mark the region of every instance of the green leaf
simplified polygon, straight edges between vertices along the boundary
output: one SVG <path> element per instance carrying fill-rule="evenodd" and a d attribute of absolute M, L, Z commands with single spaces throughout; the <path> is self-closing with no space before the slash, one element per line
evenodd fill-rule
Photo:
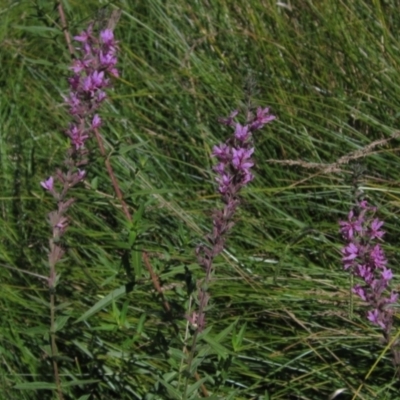
<path fill-rule="evenodd" d="M 178 399 L 178 400 L 182 399 L 182 397 L 181 393 L 170 384 L 165 381 L 166 380 L 159 379 L 158 381 L 165 387 L 171 397 L 171 399 Z"/>
<path fill-rule="evenodd" d="M 121 156 L 122 155 L 126 153 L 136 149 L 142 146 L 141 144 L 128 145 L 122 144 L 121 145 L 118 150 L 118 152 Z"/>
<path fill-rule="evenodd" d="M 204 339 L 210 346 L 215 353 L 219 356 L 225 359 L 229 354 L 230 353 L 228 349 L 227 349 L 219 343 L 209 336 L 205 336 Z"/>
<path fill-rule="evenodd" d="M 15 385 L 13 389 L 26 390 L 56 390 L 57 388 L 56 384 L 55 383 L 43 382 L 29 382 L 25 383 L 20 383 Z M 63 382 L 62 385 L 64 387 L 68 387 L 82 385 L 82 386 L 98 382 L 100 381 L 92 379 L 90 380 L 77 380 L 69 382 Z"/>
<path fill-rule="evenodd" d="M 80 317 L 74 322 L 77 323 L 86 320 L 95 314 L 109 305 L 114 301 L 126 294 L 126 286 L 124 285 L 114 290 L 106 296 L 99 301 Z"/>
<path fill-rule="evenodd" d="M 134 250 L 132 251 L 131 252 L 131 265 L 133 266 L 136 279 L 139 279 L 141 276 L 142 278 L 142 256 L 140 251 L 136 251 Z"/>
<path fill-rule="evenodd" d="M 138 234 L 137 230 L 133 227 L 129 232 L 128 238 L 128 242 L 129 248 L 131 248 L 135 242 Z"/>
<path fill-rule="evenodd" d="M 186 396 L 190 396 L 196 392 L 199 388 L 206 380 L 206 378 L 203 378 L 197 381 L 193 384 L 188 387 L 186 392 Z"/>
<path fill-rule="evenodd" d="M 127 301 L 125 301 L 120 312 L 119 322 L 121 326 L 126 327 L 129 327 L 125 325 L 128 323 L 127 322 L 127 317 L 129 302 Z"/>
<path fill-rule="evenodd" d="M 97 190 L 98 186 L 99 179 L 97 175 L 96 177 L 94 177 L 91 181 L 91 186 L 93 190 Z"/>
<path fill-rule="evenodd" d="M 114 300 L 113 299 L 112 304 L 113 315 L 116 322 L 119 323 L 120 317 L 120 312 L 117 305 L 116 304 Z"/>
<path fill-rule="evenodd" d="M 237 321 L 235 321 L 214 337 L 214 340 L 219 343 L 223 341 L 230 333 L 236 325 Z"/>
<path fill-rule="evenodd" d="M 39 34 L 48 33 L 52 33 L 58 35 L 62 34 L 62 31 L 58 29 L 50 27 L 40 26 L 29 26 L 17 25 L 13 25 L 13 29 L 14 28 L 18 30 L 30 32 Z"/>
<path fill-rule="evenodd" d="M 82 386 L 99 382 L 99 380 L 97 379 L 90 379 L 86 380 L 75 380 L 68 382 L 63 382 L 62 385 L 63 387 Z"/>
<path fill-rule="evenodd" d="M 234 332 L 232 336 L 232 342 L 233 348 L 235 352 L 239 351 L 241 349 L 243 340 L 247 325 L 245 322 L 240 329 L 238 333 Z"/>
<path fill-rule="evenodd" d="M 93 358 L 93 355 L 89 349 L 88 350 L 87 344 L 81 342 L 77 340 L 73 340 L 72 343 L 73 343 L 84 353 L 90 358 Z"/>
<path fill-rule="evenodd" d="M 145 204 L 142 203 L 136 211 L 133 217 L 133 224 L 137 225 L 141 220 L 142 219 L 145 208 Z"/>
<path fill-rule="evenodd" d="M 13 389 L 28 390 L 56 390 L 57 388 L 55 383 L 43 382 L 27 382 L 25 383 L 20 383 L 15 385 Z"/>
<path fill-rule="evenodd" d="M 60 316 L 56 318 L 55 325 L 55 332 L 62 330 L 63 328 L 66 324 L 70 317 L 71 316 Z"/>

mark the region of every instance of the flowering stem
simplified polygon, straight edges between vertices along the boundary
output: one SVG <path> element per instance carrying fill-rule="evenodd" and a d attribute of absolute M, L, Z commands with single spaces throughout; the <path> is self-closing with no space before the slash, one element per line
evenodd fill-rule
<path fill-rule="evenodd" d="M 97 127 L 98 126 L 92 126 L 94 135 L 96 138 L 100 153 L 105 158 L 105 165 L 116 195 L 121 204 L 125 216 L 128 221 L 132 223 L 132 216 L 126 203 L 124 200 L 123 195 L 109 159 L 106 155 L 106 153 L 102 138 Z M 147 254 L 143 252 L 143 257 L 144 263 L 151 277 L 153 285 L 163 300 L 163 305 L 166 312 L 170 312 L 171 308 L 164 296 L 157 277 L 149 261 Z M 90 25 L 88 31 L 82 33 L 78 40 L 83 41 L 83 38 L 90 39 L 91 31 L 91 27 Z M 59 8 L 60 16 L 64 26 L 66 26 L 65 17 L 60 1 Z M 204 396 L 208 398 L 208 392 L 203 382 L 200 386 Z M 67 42 L 69 45 L 70 41 L 68 32 L 64 30 Z M 196 372 L 195 377 L 198 382 L 201 379 L 199 375 Z M 114 69 L 112 72 L 117 75 L 119 73 Z M 71 51 L 71 47 L 69 46 L 71 55 L 73 55 L 73 51 Z"/>
<path fill-rule="evenodd" d="M 385 232 L 382 228 L 384 222 L 374 217 L 378 208 L 370 206 L 365 200 L 358 200 L 356 206 L 349 212 L 347 221 L 339 221 L 341 234 L 347 243 L 342 250 L 342 261 L 345 269 L 350 271 L 350 273 L 361 280 L 362 284 L 357 283 L 351 290 L 368 304 L 370 309 L 367 313 L 367 319 L 373 324 L 380 327 L 386 344 L 391 343 L 394 314 L 393 305 L 398 301 L 398 294 L 393 291 L 387 292 L 389 288 L 389 283 L 393 276 L 391 269 L 387 268 L 387 261 L 383 248 L 375 241 L 382 240 Z M 393 358 L 393 363 L 397 369 L 400 365 L 400 355 L 399 342 L 395 340 L 390 347 Z"/>
<path fill-rule="evenodd" d="M 235 111 L 226 119 L 219 119 L 221 123 L 234 128 L 234 134 L 224 143 L 214 147 L 213 156 L 217 158 L 218 164 L 213 168 L 217 175 L 218 191 L 224 204 L 223 210 L 215 209 L 213 215 L 213 229 L 206 237 L 207 245 L 200 245 L 196 250 L 199 265 L 205 272 L 205 277 L 199 289 L 199 304 L 198 313 L 194 312 L 188 319 L 196 329 L 192 339 L 192 345 L 188 360 L 188 371 L 189 375 L 196 350 L 196 346 L 199 334 L 204 330 L 206 323 L 205 318 L 206 310 L 210 297 L 208 290 L 214 270 L 213 261 L 224 249 L 227 235 L 234 225 L 233 217 L 240 203 L 239 191 L 254 178 L 251 169 L 255 164 L 251 158 L 254 151 L 252 133 L 276 118 L 269 114 L 269 109 L 258 108 L 255 116 L 250 113 L 247 118 L 247 124 L 243 126 L 233 121 L 239 111 Z M 186 379 L 184 394 L 186 400 L 189 379 Z"/>
<path fill-rule="evenodd" d="M 58 169 L 54 175 L 41 182 L 41 186 L 53 196 L 57 203 L 57 209 L 47 214 L 52 230 L 52 235 L 49 241 L 49 274 L 48 283 L 50 294 L 50 337 L 53 366 L 59 399 L 63 399 L 57 357 L 55 311 L 55 299 L 57 280 L 56 265 L 64 255 L 64 251 L 61 240 L 69 224 L 66 214 L 74 199 L 67 196 L 70 189 L 84 179 L 86 172 L 79 168 L 87 164 L 85 143 L 89 138 L 91 133 L 101 125 L 101 118 L 95 113 L 106 96 L 103 88 L 109 86 L 110 81 L 106 77 L 105 73 L 117 76 L 119 72 L 114 68 L 116 61 L 116 43 L 110 30 L 101 31 L 98 39 L 92 33 L 93 23 L 87 29 L 73 39 L 83 44 L 78 50 L 81 58 L 74 59 L 71 69 L 75 74 L 69 78 L 70 91 L 69 96 L 64 98 L 69 107 L 73 121 L 65 132 L 70 141 L 70 146 L 62 169 Z M 65 18 L 62 23 L 65 27 Z"/>
<path fill-rule="evenodd" d="M 57 389 L 59 400 L 63 400 L 63 395 L 61 385 L 57 360 L 58 352 L 56 343 L 55 324 L 55 291 L 50 289 L 50 317 L 51 321 L 50 330 L 51 342 L 52 360 L 54 373 Z"/>

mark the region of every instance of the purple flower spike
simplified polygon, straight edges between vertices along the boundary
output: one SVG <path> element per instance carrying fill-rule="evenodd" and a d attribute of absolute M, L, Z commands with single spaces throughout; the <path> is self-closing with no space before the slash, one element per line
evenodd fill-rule
<path fill-rule="evenodd" d="M 379 243 L 374 243 L 374 240 L 381 240 L 385 232 L 381 229 L 384 223 L 377 218 L 373 218 L 378 208 L 369 206 L 367 201 L 364 200 L 357 203 L 353 210 L 348 214 L 348 221 L 339 221 L 341 234 L 347 243 L 342 250 L 343 257 L 342 260 L 345 269 L 349 269 L 351 273 L 362 281 L 362 284 L 357 283 L 352 290 L 352 291 L 369 305 L 370 310 L 367 313 L 367 318 L 371 323 L 380 327 L 383 331 L 385 339 L 389 344 L 393 325 L 393 319 L 394 311 L 392 305 L 398 301 L 398 294 L 392 291 L 388 295 L 387 291 L 389 284 L 393 277 L 393 271 L 386 267 L 387 261 L 383 250 Z M 395 342 L 392 347 L 392 351 L 396 366 L 400 363 L 400 352 Z"/>
<path fill-rule="evenodd" d="M 220 118 L 219 122 L 234 129 L 232 136 L 222 143 L 213 147 L 212 154 L 217 160 L 217 164 L 213 168 L 217 175 L 218 191 L 221 196 L 224 206 L 222 210 L 215 210 L 213 217 L 213 229 L 206 237 L 209 246 L 201 245 L 196 250 L 199 265 L 206 271 L 205 286 L 210 282 L 214 258 L 224 250 L 226 236 L 234 225 L 233 218 L 240 203 L 239 191 L 255 178 L 251 172 L 254 163 L 251 157 L 254 151 L 252 140 L 252 128 L 257 121 L 259 127 L 273 119 L 268 113 L 268 109 L 258 109 L 256 117 L 250 117 L 246 124 L 235 123 L 234 119 L 238 114 L 237 110 L 233 111 L 228 118 Z M 193 326 L 196 314 L 196 329 L 201 330 L 205 328 L 205 310 L 210 296 L 205 290 L 201 289 L 199 295 L 199 312 L 187 317 Z"/>
<path fill-rule="evenodd" d="M 63 168 L 58 168 L 54 176 L 40 183 L 43 188 L 50 192 L 57 202 L 56 209 L 49 213 L 49 219 L 52 230 L 50 241 L 49 261 L 50 271 L 49 286 L 54 288 L 56 275 L 55 270 L 56 264 L 65 253 L 59 240 L 68 227 L 68 217 L 65 215 L 75 199 L 68 197 L 68 190 L 83 180 L 87 173 L 81 168 L 88 163 L 87 150 L 85 144 L 95 130 L 101 126 L 102 120 L 98 114 L 98 110 L 101 104 L 106 98 L 105 88 L 110 86 L 109 75 L 119 76 L 116 68 L 117 58 L 117 43 L 111 30 L 107 29 L 101 32 L 97 38 L 93 31 L 93 24 L 73 38 L 78 42 L 77 55 L 69 69 L 74 73 L 68 80 L 70 91 L 64 98 L 64 102 L 68 106 L 72 121 L 65 133 L 70 141 L 70 147 L 67 153 Z M 54 179 L 57 179 L 60 188 L 59 192 L 54 191 Z"/>
<path fill-rule="evenodd" d="M 259 128 L 276 118 L 269 113 L 269 108 L 258 108 L 256 115 L 251 118 L 246 125 L 241 125 L 240 123 L 234 122 L 234 118 L 238 115 L 237 109 L 231 113 L 228 118 L 219 118 L 219 122 L 223 124 L 234 128 L 233 136 L 225 142 L 213 147 L 212 155 L 218 159 L 219 163 L 213 170 L 219 175 L 216 179 L 219 185 L 219 191 L 223 196 L 223 201 L 230 205 L 240 189 L 251 181 L 254 177 L 251 171 L 254 163 L 251 157 L 254 151 L 252 140 L 252 131 Z"/>

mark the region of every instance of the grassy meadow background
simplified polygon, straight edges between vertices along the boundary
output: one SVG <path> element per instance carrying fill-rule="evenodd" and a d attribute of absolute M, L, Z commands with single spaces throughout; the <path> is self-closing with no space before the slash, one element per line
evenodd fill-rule
<path fill-rule="evenodd" d="M 256 179 L 242 192 L 243 201 L 223 256 L 216 259 L 207 324 L 212 328 L 201 343 L 203 351 L 198 371 L 212 399 L 296 400 L 400 399 L 400 385 L 380 332 L 365 319 L 366 305 L 354 298 L 354 317 L 350 318 L 349 274 L 342 270 L 338 221 L 346 216 L 352 202 L 351 166 L 343 164 L 337 173 L 276 163 L 269 160 L 297 160 L 309 163 L 330 164 L 396 132 L 400 111 L 400 26 L 399 1 L 263 0 L 159 0 L 107 2 L 63 0 L 71 35 L 78 34 L 103 6 L 124 10 L 114 35 L 120 41 L 119 74 L 100 113 L 105 122 L 101 132 L 127 203 L 136 216 L 134 245 L 129 249 L 127 225 L 94 140 L 89 145 L 91 150 L 86 181 L 71 192 L 77 200 L 69 213 L 71 224 L 64 238 L 68 253 L 57 267 L 60 276 L 57 291 L 57 328 L 58 360 L 65 399 L 183 399 L 185 376 L 184 342 L 190 334 L 185 316 L 193 299 L 188 289 L 205 275 L 196 263 L 195 249 L 211 226 L 211 209 L 221 206 L 212 171 L 211 147 L 227 138 L 231 130 L 217 123 L 217 118 L 249 103 L 270 108 L 277 119 L 255 134 Z M 0 399 L 56 399 L 49 341 L 49 295 L 46 283 L 49 228 L 45 215 L 54 208 L 54 200 L 38 184 L 62 165 L 68 142 L 63 132 L 71 121 L 61 95 L 67 93 L 69 56 L 54 1 L 0 1 Z M 384 245 L 398 286 L 400 187 L 399 139 L 392 140 L 356 160 L 366 169 L 359 183 L 367 198 L 378 207 L 387 231 Z M 167 316 L 141 257 L 145 251 L 165 290 L 165 297 L 173 309 Z M 200 389 L 187 398 L 201 398 Z"/>

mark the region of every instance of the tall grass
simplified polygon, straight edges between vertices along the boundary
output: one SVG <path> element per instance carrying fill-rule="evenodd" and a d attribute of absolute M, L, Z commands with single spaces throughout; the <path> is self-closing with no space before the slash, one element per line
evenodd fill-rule
<path fill-rule="evenodd" d="M 202 383 L 215 398 L 250 399 L 326 399 L 344 389 L 335 399 L 397 399 L 399 387 L 388 351 L 380 341 L 380 333 L 365 318 L 365 305 L 354 297 L 354 318 L 349 317 L 350 288 L 349 275 L 341 268 L 338 220 L 344 218 L 352 204 L 350 168 L 343 164 L 335 174 L 276 163 L 268 160 L 293 160 L 329 164 L 379 139 L 388 138 L 397 130 L 400 80 L 398 72 L 400 19 L 396 1 L 317 1 L 278 2 L 270 0 L 236 1 L 149 1 L 112 3 L 124 11 L 114 34 L 120 42 L 120 79 L 116 80 L 102 114 L 105 124 L 102 131 L 108 155 L 129 208 L 136 217 L 133 227 L 127 224 L 94 141 L 85 185 L 73 189 L 76 202 L 70 211 L 71 225 L 63 243 L 69 251 L 57 269 L 61 274 L 57 295 L 59 365 L 64 397 L 74 399 L 176 399 L 185 378 L 184 352 L 190 291 L 205 274 L 197 265 L 194 250 L 209 230 L 212 209 L 218 204 L 210 155 L 212 146 L 224 140 L 230 132 L 215 121 L 248 102 L 271 107 L 278 120 L 255 135 L 256 178 L 243 194 L 243 203 L 223 255 L 216 260 L 207 319 L 210 330 L 202 339 L 203 358 L 197 369 Z M 4 399 L 54 399 L 55 391 L 50 345 L 48 289 L 45 280 L 49 226 L 44 217 L 53 206 L 52 199 L 41 190 L 39 182 L 59 165 L 69 144 L 62 132 L 70 120 L 60 96 L 66 92 L 70 57 L 53 2 L 5 1 L 0 7 L 0 122 L 0 241 L 1 317 L 0 322 L 1 392 Z M 387 232 L 384 248 L 396 275 L 399 194 L 398 183 L 398 140 L 393 139 L 358 161 L 367 169 L 360 186 L 371 203 L 378 205 Z M 77 34 L 96 15 L 99 2 L 64 2 L 70 33 Z M 165 291 L 159 298 L 141 253 L 145 252 Z M 165 300 L 172 306 L 170 314 L 162 307 Z M 257 91 L 249 90 L 249 82 L 255 82 Z M 190 376 L 189 385 L 200 384 Z M 129 235 L 137 237 L 129 247 Z"/>

